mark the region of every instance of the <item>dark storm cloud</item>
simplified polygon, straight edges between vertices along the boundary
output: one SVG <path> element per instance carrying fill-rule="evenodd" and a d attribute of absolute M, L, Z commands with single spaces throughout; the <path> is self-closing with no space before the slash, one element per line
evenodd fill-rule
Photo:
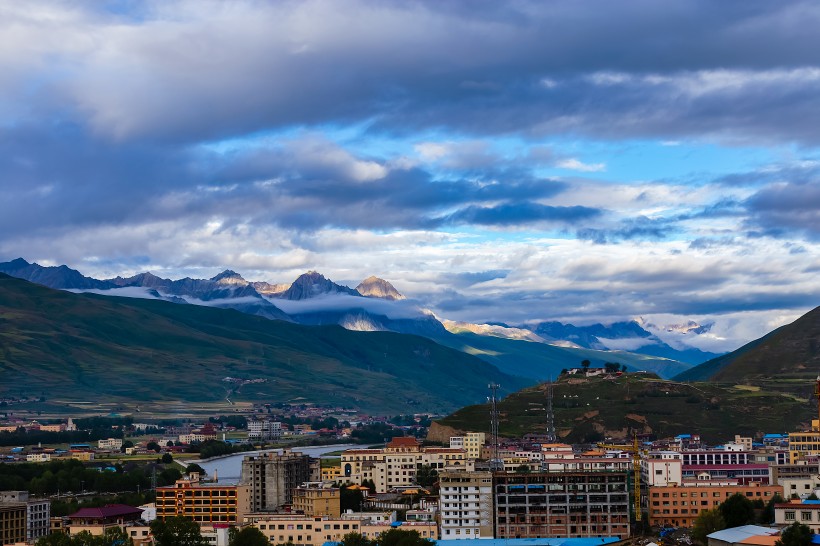
<path fill-rule="evenodd" d="M 21 12 L 8 15 L 9 25 L 23 19 L 22 32 L 37 24 L 29 38 L 39 46 L 20 50 L 19 61 L 7 61 L 13 101 L 24 101 L 32 115 L 58 108 L 101 132 L 123 138 L 169 138 L 192 142 L 293 125 L 345 124 L 370 119 L 383 131 L 400 132 L 423 128 L 446 128 L 477 133 L 562 133 L 569 130 L 605 137 L 709 134 L 744 139 L 784 139 L 817 142 L 816 117 L 820 87 L 818 72 L 820 6 L 811 2 L 635 2 L 520 2 L 502 7 L 489 3 L 457 5 L 435 2 L 398 3 L 334 2 L 210 4 L 196 7 L 166 2 L 141 11 L 135 20 L 87 13 L 74 14 L 76 29 Z M 60 73 L 57 80 L 38 70 Z"/>
<path fill-rule="evenodd" d="M 762 189 L 747 200 L 746 205 L 749 215 L 745 222 L 746 226 L 755 232 L 763 235 L 777 237 L 786 237 L 798 234 L 815 241 L 820 240 L 820 180 L 802 183 L 788 182 L 773 184 Z"/>

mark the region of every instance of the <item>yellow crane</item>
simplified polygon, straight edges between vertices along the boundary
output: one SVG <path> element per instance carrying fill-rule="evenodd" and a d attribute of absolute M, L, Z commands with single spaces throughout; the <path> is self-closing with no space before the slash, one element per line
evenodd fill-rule
<path fill-rule="evenodd" d="M 641 470 L 640 466 L 641 462 L 641 450 L 637 434 L 634 434 L 632 444 L 624 444 L 620 445 L 614 444 L 598 443 L 597 446 L 603 449 L 618 450 L 631 453 L 633 466 L 633 481 L 634 493 L 633 508 L 636 521 L 642 521 L 641 496 Z"/>

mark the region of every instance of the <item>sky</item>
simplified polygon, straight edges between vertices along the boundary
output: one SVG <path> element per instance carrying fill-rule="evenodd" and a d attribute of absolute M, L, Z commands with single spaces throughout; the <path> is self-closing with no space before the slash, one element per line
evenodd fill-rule
<path fill-rule="evenodd" d="M 444 319 L 515 324 L 553 319 L 580 324 L 644 318 L 666 326 L 692 320 L 716 324 L 701 348 L 728 351 L 800 316 L 820 303 L 820 3 L 793 1 L 431 1 L 96 1 L 48 2 L 0 2 L 0 261 L 21 257 L 45 265 L 66 264 L 98 279 L 147 271 L 166 277 L 208 278 L 229 267 L 250 280 L 288 282 L 309 269 L 353 286 L 372 273 L 389 281 Z"/>

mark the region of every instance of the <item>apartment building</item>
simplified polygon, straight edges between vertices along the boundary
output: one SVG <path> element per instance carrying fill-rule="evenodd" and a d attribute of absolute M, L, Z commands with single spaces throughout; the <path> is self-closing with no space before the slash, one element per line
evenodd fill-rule
<path fill-rule="evenodd" d="M 382 493 L 394 488 L 414 485 L 418 468 L 425 465 L 430 466 L 440 472 L 444 470 L 462 470 L 474 468 L 464 449 L 454 448 L 422 447 L 414 437 L 398 437 L 393 439 L 382 449 L 354 449 L 343 452 L 341 457 L 342 479 L 349 483 L 361 483 L 366 480 L 372 480 L 376 487 L 376 492 Z"/>
<path fill-rule="evenodd" d="M 250 512 L 250 494 L 248 485 L 221 485 L 211 482 L 201 482 L 197 473 L 192 473 L 187 477 L 176 481 L 174 486 L 156 487 L 156 507 L 158 520 L 178 516 L 187 517 L 201 524 L 226 524 L 239 522 L 246 513 Z"/>
<path fill-rule="evenodd" d="M 482 449 L 486 441 L 486 434 L 482 432 L 471 432 L 461 436 L 450 437 L 450 448 L 457 449 L 464 449 L 468 459 L 480 459 L 482 454 Z"/>
<path fill-rule="evenodd" d="M 311 517 L 322 516 L 339 519 L 340 515 L 340 490 L 336 487 L 332 487 L 329 483 L 323 482 L 307 482 L 302 484 L 294 490 L 293 499 L 293 510 L 298 513 L 302 513 Z"/>
<path fill-rule="evenodd" d="M 274 453 L 266 453 L 244 457 L 242 464 L 240 484 L 249 486 L 250 496 L 250 511 L 254 512 L 271 511 L 293 503 L 293 491 L 303 483 L 312 481 L 311 476 L 311 464 L 310 457 L 301 453 L 288 450 L 284 450 L 282 454 Z"/>
<path fill-rule="evenodd" d="M 27 537 L 27 508 L 25 503 L 0 503 L 0 545 L 8 545 L 26 541 Z"/>
<path fill-rule="evenodd" d="M 32 542 L 50 533 L 50 527 L 51 503 L 49 499 L 35 499 L 30 496 L 28 491 L 0 491 L 0 504 L 25 504 L 26 510 L 26 541 Z"/>
<path fill-rule="evenodd" d="M 489 471 L 477 472 L 442 471 L 439 475 L 440 492 L 439 503 L 441 534 L 441 539 L 462 539 L 493 538 L 493 474 Z"/>
<path fill-rule="evenodd" d="M 282 424 L 281 422 L 264 419 L 253 419 L 248 422 L 248 440 L 268 440 L 281 438 L 282 434 Z"/>
<path fill-rule="evenodd" d="M 321 546 L 327 542 L 340 542 L 345 535 L 351 533 L 361 533 L 361 521 L 333 518 L 311 517 L 288 514 L 251 514 L 244 518 L 246 522 L 260 530 L 267 537 L 271 544 L 280 544 L 292 542 L 294 546 Z"/>
<path fill-rule="evenodd" d="M 574 472 L 563 473 L 495 474 L 494 482 L 496 538 L 592 537 L 605 536 L 616 536 L 623 539 L 629 536 L 629 504 L 627 472 Z"/>
<path fill-rule="evenodd" d="M 98 448 L 106 450 L 120 450 L 123 444 L 123 440 L 116 438 L 109 438 L 107 439 L 102 439 L 98 440 Z"/>
<path fill-rule="evenodd" d="M 762 500 L 765 504 L 776 494 L 782 494 L 782 487 L 774 485 L 755 484 L 738 484 L 735 480 L 729 481 L 697 481 L 684 481 L 681 485 L 653 486 L 648 487 L 647 501 L 649 510 L 649 524 L 655 526 L 692 527 L 699 513 L 716 507 L 734 494 L 741 494 L 752 500 Z"/>

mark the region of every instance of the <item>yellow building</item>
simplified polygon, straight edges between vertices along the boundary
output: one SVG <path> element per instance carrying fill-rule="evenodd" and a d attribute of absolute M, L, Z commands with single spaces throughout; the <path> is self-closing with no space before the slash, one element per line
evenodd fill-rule
<path fill-rule="evenodd" d="M 294 490 L 293 501 L 293 508 L 297 513 L 300 512 L 310 517 L 323 516 L 334 518 L 340 518 L 340 495 L 339 488 L 330 486 L 324 482 L 307 482 L 298 487 Z"/>
<path fill-rule="evenodd" d="M 649 525 L 658 526 L 668 525 L 678 527 L 692 527 L 699 514 L 704 511 L 716 508 L 734 494 L 740 494 L 752 501 L 759 500 L 765 504 L 769 502 L 775 494 L 782 495 L 783 491 L 782 485 L 764 485 L 756 483 L 742 485 L 734 483 L 704 482 L 695 480 L 690 482 L 684 481 L 683 485 L 653 486 L 648 487 Z"/>
<path fill-rule="evenodd" d="M 156 500 L 157 518 L 161 519 L 177 516 L 183 516 L 192 519 L 200 524 L 227 523 L 235 523 L 242 521 L 242 517 L 250 511 L 250 502 L 249 485 L 220 485 L 209 482 L 201 482 L 197 473 L 191 473 L 189 477 L 178 480 L 173 486 L 160 487 L 156 488 Z"/>
<path fill-rule="evenodd" d="M 804 459 L 808 455 L 816 455 L 820 454 L 820 431 L 818 431 L 819 420 L 812 420 L 812 430 L 807 432 L 795 432 L 789 433 L 789 460 L 792 465 L 799 460 Z"/>
<path fill-rule="evenodd" d="M 341 466 L 339 465 L 337 466 L 325 467 L 321 469 L 321 477 L 322 481 L 338 481 L 342 477 L 342 473 Z"/>
<path fill-rule="evenodd" d="M 252 514 L 245 517 L 245 521 L 260 530 L 272 544 L 280 544 L 292 542 L 294 546 L 321 546 L 326 542 L 340 542 L 345 535 L 351 533 L 361 533 L 361 522 L 354 520 L 343 520 L 336 518 L 329 518 L 286 515 L 263 515 Z"/>

